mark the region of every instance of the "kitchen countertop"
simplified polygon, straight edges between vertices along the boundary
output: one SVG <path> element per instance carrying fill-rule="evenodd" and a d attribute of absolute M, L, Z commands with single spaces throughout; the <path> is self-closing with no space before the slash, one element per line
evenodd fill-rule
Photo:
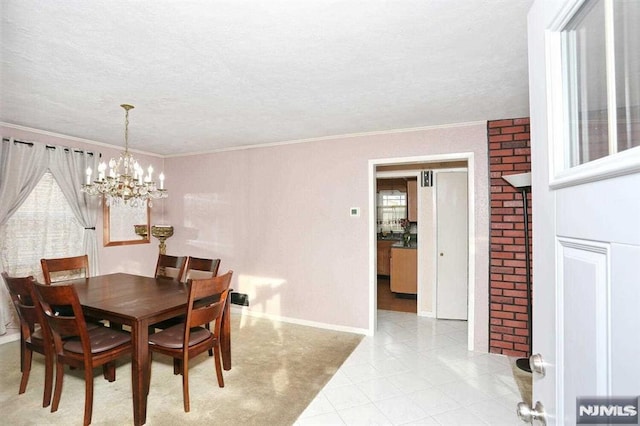
<path fill-rule="evenodd" d="M 400 241 L 396 243 L 395 243 L 390 247 L 394 248 L 411 249 L 417 249 L 417 241 L 412 241 L 414 240 L 410 241 L 408 246 L 403 243 L 405 242 Z"/>
<path fill-rule="evenodd" d="M 402 235 L 388 235 L 385 237 L 384 237 L 379 234 L 378 235 L 377 240 L 382 241 L 402 241 Z"/>

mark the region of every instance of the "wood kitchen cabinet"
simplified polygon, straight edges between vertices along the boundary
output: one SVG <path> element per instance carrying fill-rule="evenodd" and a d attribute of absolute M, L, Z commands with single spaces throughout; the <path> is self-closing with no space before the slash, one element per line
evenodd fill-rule
<path fill-rule="evenodd" d="M 390 264 L 391 248 L 392 244 L 396 242 L 391 240 L 377 240 L 377 274 L 389 276 L 390 274 Z"/>
<path fill-rule="evenodd" d="M 407 217 L 410 222 L 418 222 L 417 203 L 417 180 L 408 180 L 407 183 Z"/>
<path fill-rule="evenodd" d="M 391 291 L 396 293 L 413 294 L 417 294 L 417 249 L 407 248 L 399 248 L 393 247 L 391 250 L 391 264 L 390 287 Z"/>

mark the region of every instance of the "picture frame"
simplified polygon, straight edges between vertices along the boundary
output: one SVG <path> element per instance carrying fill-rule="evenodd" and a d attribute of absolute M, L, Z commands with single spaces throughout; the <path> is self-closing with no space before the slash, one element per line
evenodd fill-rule
<path fill-rule="evenodd" d="M 103 243 L 104 247 L 139 244 L 145 244 L 150 243 L 151 232 L 150 221 L 150 208 L 146 202 L 143 206 L 135 207 L 125 203 L 108 205 L 105 199 L 103 199 Z"/>

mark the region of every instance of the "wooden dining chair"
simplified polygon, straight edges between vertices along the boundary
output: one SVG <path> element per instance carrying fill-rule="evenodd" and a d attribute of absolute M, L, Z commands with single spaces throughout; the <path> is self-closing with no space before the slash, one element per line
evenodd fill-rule
<path fill-rule="evenodd" d="M 220 338 L 222 319 L 233 271 L 229 271 L 225 275 L 203 279 L 191 279 L 188 283 L 189 289 L 185 322 L 153 334 L 149 338 L 150 357 L 155 353 L 165 354 L 179 361 L 180 371 L 182 375 L 184 412 L 190 412 L 188 372 L 190 359 L 199 354 L 213 348 L 216 373 L 219 387 L 224 387 L 224 380 L 222 374 L 220 347 Z M 203 326 L 215 320 L 215 325 L 212 331 Z M 152 374 L 149 370 L 148 378 Z"/>
<path fill-rule="evenodd" d="M 45 283 L 50 284 L 61 281 L 82 277 L 89 277 L 89 268 L 88 255 L 84 255 L 71 257 L 59 258 L 41 259 L 41 265 Z"/>
<path fill-rule="evenodd" d="M 220 259 L 199 258 L 190 256 L 187 259 L 183 277 L 182 277 L 181 281 L 186 283 L 190 279 L 200 279 L 213 277 L 217 275 L 220 264 Z"/>
<path fill-rule="evenodd" d="M 183 274 L 186 261 L 186 256 L 173 256 L 159 253 L 155 273 L 155 278 L 168 278 L 179 281 Z"/>
<path fill-rule="evenodd" d="M 43 273 L 45 284 L 51 284 L 67 280 L 79 278 L 86 278 L 90 276 L 90 271 L 89 266 L 88 255 L 75 256 L 72 257 L 41 259 L 41 268 Z M 108 322 L 95 318 L 86 318 L 89 322 L 88 327 L 93 329 L 99 321 L 104 324 Z M 121 324 L 108 324 L 115 328 L 122 329 Z M 71 314 L 71 311 L 67 311 L 66 314 Z"/>
<path fill-rule="evenodd" d="M 35 291 L 42 306 L 44 317 L 50 327 L 56 359 L 56 373 L 55 386 L 51 411 L 57 411 L 61 397 L 65 364 L 77 368 L 84 368 L 85 394 L 84 425 L 91 424 L 93 400 L 93 368 L 102 366 L 104 378 L 111 382 L 115 381 L 116 375 L 116 369 L 115 360 L 132 352 L 131 335 L 126 332 L 105 327 L 99 327 L 88 329 L 75 287 L 71 285 L 44 285 L 35 283 Z M 70 317 L 63 313 L 68 311 L 72 312 Z M 66 307 L 59 311 L 57 307 Z"/>
<path fill-rule="evenodd" d="M 36 352 L 45 356 L 45 376 L 43 402 L 43 408 L 50 405 L 53 382 L 53 362 L 54 354 L 51 335 L 43 315 L 42 309 L 35 292 L 34 285 L 35 281 L 33 276 L 23 277 L 11 277 L 6 272 L 2 272 L 2 276 L 18 315 L 20 323 L 21 348 L 20 352 L 22 376 L 19 389 L 19 394 L 25 393 L 28 382 L 32 363 L 32 353 Z"/>
<path fill-rule="evenodd" d="M 188 282 L 189 279 L 196 279 L 209 278 L 217 276 L 220 263 L 220 259 L 197 258 L 197 257 L 188 256 L 186 263 L 184 276 L 182 282 Z M 167 328 L 166 324 L 162 324 L 156 328 Z M 209 356 L 213 356 L 213 350 L 209 349 Z M 184 321 L 184 318 L 176 318 L 182 321 Z M 205 328 L 210 329 L 209 323 Z M 169 325 L 175 325 L 175 321 L 174 323 Z"/>

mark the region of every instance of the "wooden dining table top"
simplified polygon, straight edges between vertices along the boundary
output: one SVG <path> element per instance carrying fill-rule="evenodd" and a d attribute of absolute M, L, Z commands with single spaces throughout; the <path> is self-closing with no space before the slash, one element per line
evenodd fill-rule
<path fill-rule="evenodd" d="M 141 276 L 125 273 L 114 273 L 110 274 L 66 281 L 67 284 L 73 284 L 76 288 L 81 305 L 90 310 L 92 314 L 102 313 L 108 317 L 121 318 L 126 324 L 133 320 L 145 319 L 151 323 L 163 320 L 167 313 L 173 314 L 177 308 L 186 308 L 188 290 L 186 285 L 171 279 Z"/>

